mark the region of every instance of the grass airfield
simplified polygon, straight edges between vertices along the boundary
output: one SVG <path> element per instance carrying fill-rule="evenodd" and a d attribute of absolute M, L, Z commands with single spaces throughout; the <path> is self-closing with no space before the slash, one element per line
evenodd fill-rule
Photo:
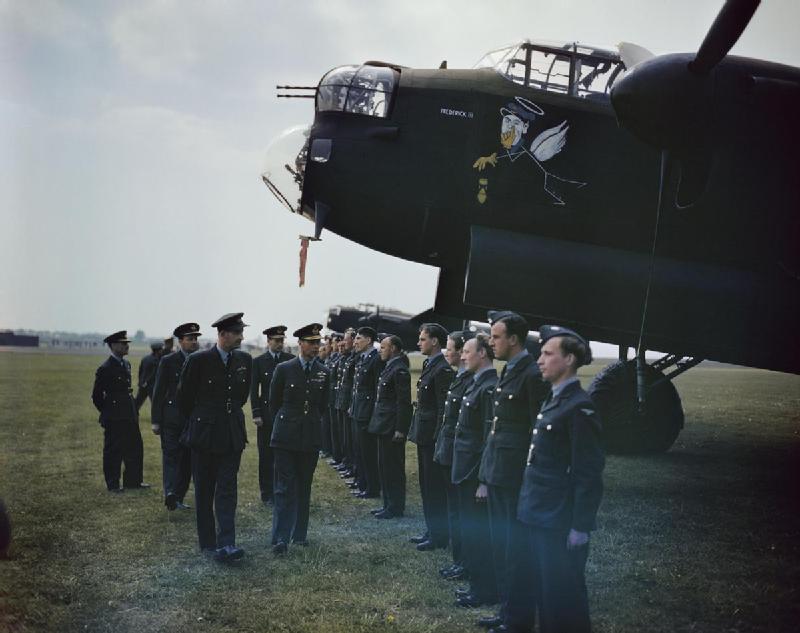
<path fill-rule="evenodd" d="M 376 522 L 367 512 L 377 504 L 353 499 L 332 469 L 320 460 L 313 484 L 309 548 L 293 548 L 287 557 L 275 559 L 268 549 L 271 513 L 259 503 L 256 446 L 246 448 L 239 475 L 238 542 L 248 553 L 239 565 L 221 566 L 198 555 L 193 511 L 168 513 L 162 503 L 159 439 L 150 432 L 149 403 L 142 409 L 141 427 L 145 446 L 145 478 L 154 488 L 111 496 L 105 490 L 101 469 L 102 433 L 90 397 L 94 372 L 105 356 L 0 352 L 0 493 L 11 513 L 14 533 L 9 560 L 0 561 L 0 631 L 279 631 L 304 632 L 409 631 L 479 631 L 472 622 L 488 610 L 462 610 L 452 606 L 454 584 L 438 579 L 437 569 L 450 561 L 446 552 L 418 553 L 405 539 L 422 531 L 414 446 L 408 445 L 407 461 L 409 504 L 405 519 Z M 797 631 L 800 616 L 800 377 L 756 370 L 701 365 L 676 379 L 686 413 L 686 427 L 669 453 L 654 457 L 608 457 L 603 501 L 586 571 L 595 632 L 696 632 Z M 600 365 L 582 371 L 584 387 Z M 248 413 L 248 433 L 256 437 Z"/>

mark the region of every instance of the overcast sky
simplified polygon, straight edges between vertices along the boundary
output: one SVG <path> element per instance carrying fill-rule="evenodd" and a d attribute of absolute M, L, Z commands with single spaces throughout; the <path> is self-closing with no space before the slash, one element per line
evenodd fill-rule
<path fill-rule="evenodd" d="M 107 332 L 125 328 L 160 337 L 182 321 L 199 321 L 205 328 L 223 312 L 245 311 L 246 321 L 261 328 L 280 321 L 292 327 L 324 318 L 330 305 L 366 301 L 418 312 L 432 306 L 438 270 L 382 255 L 328 233 L 310 248 L 306 288 L 297 288 L 298 234 L 311 232 L 310 223 L 287 212 L 272 197 L 260 180 L 267 144 L 289 126 L 313 121 L 313 101 L 276 99 L 276 83 L 315 84 L 330 67 L 376 59 L 429 69 L 447 58 L 450 68 L 470 67 L 488 50 L 527 38 L 611 44 L 630 40 L 658 53 L 696 50 L 722 2 L 715 0 L 638 1 L 556 0 L 358 2 L 354 1 L 133 1 L 129 2 L 0 0 L 0 327 Z M 800 66 L 800 4 L 795 0 L 766 0 L 732 52 Z"/>

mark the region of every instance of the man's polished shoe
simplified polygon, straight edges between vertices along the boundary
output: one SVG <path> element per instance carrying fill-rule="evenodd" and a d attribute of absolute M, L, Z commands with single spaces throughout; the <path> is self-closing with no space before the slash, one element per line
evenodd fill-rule
<path fill-rule="evenodd" d="M 403 516 L 402 514 L 396 514 L 387 510 L 374 515 L 376 519 L 383 520 L 388 519 L 399 518 Z"/>
<path fill-rule="evenodd" d="M 472 594 L 467 594 L 456 599 L 455 605 L 462 608 L 476 608 L 488 604 L 487 602 L 477 597 Z"/>
<path fill-rule="evenodd" d="M 386 511 L 386 508 L 382 507 L 380 508 L 375 508 L 370 510 L 370 512 L 372 515 L 376 515 L 385 511 Z"/>
<path fill-rule="evenodd" d="M 165 500 L 165 505 L 169 511 L 174 511 L 177 507 L 178 503 L 178 499 L 176 493 L 171 492 L 166 495 Z"/>
<path fill-rule="evenodd" d="M 231 545 L 227 545 L 217 549 L 214 557 L 217 562 L 227 562 L 239 560 L 243 557 L 245 553 L 243 549 Z"/>
<path fill-rule="evenodd" d="M 334 467 L 339 465 L 340 463 L 340 462 L 335 460 L 335 459 L 332 458 L 327 461 L 327 462 L 329 465 L 334 466 Z"/>
<path fill-rule="evenodd" d="M 176 504 L 176 508 L 180 510 L 190 510 L 191 506 L 179 500 Z"/>
<path fill-rule="evenodd" d="M 129 486 L 124 486 L 125 488 L 134 490 L 139 489 L 147 489 L 151 487 L 151 484 L 150 484 L 142 482 L 137 485 Z"/>
<path fill-rule="evenodd" d="M 439 569 L 439 572 L 440 576 L 445 577 L 449 574 L 453 572 L 454 569 L 458 567 L 458 565 L 454 563 Z"/>
<path fill-rule="evenodd" d="M 280 555 L 285 554 L 288 550 L 288 546 L 284 541 L 280 541 L 272 546 L 272 553 L 276 555 Z"/>
<path fill-rule="evenodd" d="M 204 556 L 208 557 L 212 557 L 216 555 L 216 553 L 217 549 L 213 547 L 205 547 L 201 548 L 201 554 Z"/>
<path fill-rule="evenodd" d="M 425 535 L 415 536 L 411 537 L 408 539 L 410 543 L 416 544 L 420 544 L 429 540 L 429 538 L 427 534 L 423 534 Z"/>
<path fill-rule="evenodd" d="M 466 580 L 470 577 L 466 570 L 462 566 L 458 570 L 454 570 L 453 573 L 443 576 L 445 580 L 452 581 Z"/>
<path fill-rule="evenodd" d="M 495 614 L 496 615 L 484 616 L 478 619 L 476 623 L 479 627 L 490 629 L 495 629 L 503 625 L 503 618 Z"/>
<path fill-rule="evenodd" d="M 436 549 L 444 548 L 444 545 L 438 544 L 431 540 L 427 540 L 417 544 L 416 549 L 419 551 L 432 551 Z"/>

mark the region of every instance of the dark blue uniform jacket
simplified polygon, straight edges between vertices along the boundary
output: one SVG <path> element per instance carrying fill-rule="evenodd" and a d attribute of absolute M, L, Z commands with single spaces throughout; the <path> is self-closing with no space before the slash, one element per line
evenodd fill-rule
<path fill-rule="evenodd" d="M 444 411 L 437 430 L 434 455 L 434 462 L 447 466 L 452 464 L 454 438 L 459 414 L 465 392 L 472 381 L 473 373 L 464 370 L 461 374 L 455 375 L 447 392 Z"/>
<path fill-rule="evenodd" d="M 372 349 L 364 356 L 359 355 L 354 371 L 353 392 L 350 413 L 351 417 L 363 428 L 367 428 L 370 421 L 375 404 L 378 377 L 383 369 L 383 363 L 376 349 Z"/>
<path fill-rule="evenodd" d="M 471 378 L 463 398 L 455 431 L 452 468 L 452 482 L 458 484 L 470 478 L 476 478 L 481 461 L 482 454 L 491 424 L 495 389 L 498 377 L 495 370 L 491 369 L 480 374 L 477 383 Z"/>
<path fill-rule="evenodd" d="M 307 379 L 299 357 L 277 365 L 270 389 L 269 410 L 273 420 L 273 428 L 270 447 L 296 451 L 315 452 L 319 450 L 321 442 L 321 426 L 323 413 L 327 405 L 328 383 L 328 372 L 321 361 L 314 359 Z"/>
<path fill-rule="evenodd" d="M 570 528 L 583 532 L 589 532 L 595 528 L 595 520 L 603 492 L 602 473 L 604 466 L 604 455 L 601 445 L 601 421 L 588 394 L 576 382 L 565 386 L 563 391 L 542 407 L 532 434 L 518 507 L 518 519 L 531 526 L 566 530 Z"/>
<path fill-rule="evenodd" d="M 182 368 L 187 357 L 180 350 L 164 356 L 158 366 L 153 389 L 151 413 L 152 423 L 161 426 L 168 426 L 174 428 L 183 428 L 186 419 L 179 411 L 177 401 L 177 390 Z"/>
<path fill-rule="evenodd" d="M 100 413 L 99 418 L 99 423 L 104 426 L 109 422 L 137 420 L 138 417 L 132 391 L 130 363 L 125 358 L 121 364 L 114 356 L 110 356 L 97 370 L 92 395 L 92 401 Z"/>
<path fill-rule="evenodd" d="M 455 373 L 446 360 L 443 354 L 439 354 L 428 362 L 424 367 L 417 383 L 417 398 L 413 421 L 409 436 L 409 440 L 420 446 L 433 446 L 437 427 L 444 414 L 445 404 L 448 390 Z"/>
<path fill-rule="evenodd" d="M 378 435 L 394 434 L 395 431 L 407 436 L 412 416 L 411 391 L 411 381 L 408 357 L 403 355 L 398 358 L 387 363 L 384 367 L 378 379 L 375 405 L 368 428 L 369 432 Z"/>
<path fill-rule="evenodd" d="M 269 401 L 270 385 L 276 368 L 278 364 L 293 359 L 293 355 L 283 351 L 278 354 L 278 358 L 276 361 L 271 352 L 268 351 L 254 359 L 253 364 L 250 399 L 253 418 L 259 417 L 266 418 L 269 414 Z"/>

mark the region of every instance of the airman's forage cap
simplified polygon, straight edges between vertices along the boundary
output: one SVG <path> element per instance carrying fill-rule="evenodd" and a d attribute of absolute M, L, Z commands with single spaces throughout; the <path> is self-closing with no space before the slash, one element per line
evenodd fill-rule
<path fill-rule="evenodd" d="M 178 326 L 174 329 L 173 334 L 176 337 L 181 338 L 190 335 L 194 335 L 199 336 L 201 335 L 199 323 L 189 323 L 185 323 Z"/>
<path fill-rule="evenodd" d="M 248 324 L 245 324 L 242 320 L 244 312 L 238 313 L 231 313 L 224 315 L 211 324 L 219 331 L 227 331 L 241 333 Z"/>
<path fill-rule="evenodd" d="M 310 341 L 318 341 L 322 338 L 320 333 L 323 327 L 320 323 L 311 323 L 295 331 L 292 335 L 301 340 Z"/>
<path fill-rule="evenodd" d="M 589 347 L 588 341 L 574 331 L 564 327 L 552 325 L 542 325 L 539 329 L 540 342 L 543 344 L 551 338 L 562 336 L 571 336 L 578 340 L 588 347 Z"/>

